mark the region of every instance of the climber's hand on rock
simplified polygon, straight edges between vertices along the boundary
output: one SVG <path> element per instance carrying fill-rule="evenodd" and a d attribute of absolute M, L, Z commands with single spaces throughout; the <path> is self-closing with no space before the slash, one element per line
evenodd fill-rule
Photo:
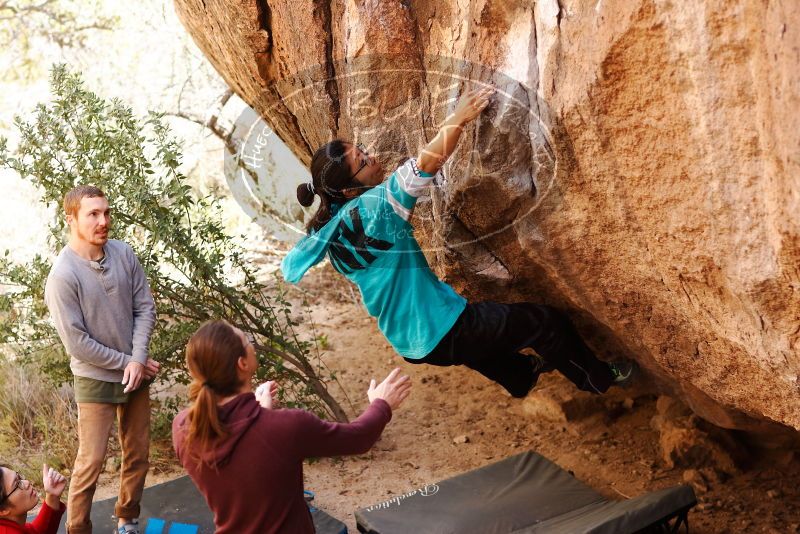
<path fill-rule="evenodd" d="M 494 93 L 494 89 L 490 87 L 485 87 L 468 91 L 462 95 L 457 104 L 453 115 L 459 124 L 463 126 L 475 119 L 488 106 L 491 95 Z"/>
<path fill-rule="evenodd" d="M 437 173 L 442 166 L 454 151 L 465 125 L 476 118 L 488 105 L 490 97 L 494 92 L 494 88 L 488 87 L 468 91 L 460 98 L 453 113 L 448 116 L 437 134 L 423 149 L 417 159 L 417 163 L 419 170 L 433 175 Z"/>

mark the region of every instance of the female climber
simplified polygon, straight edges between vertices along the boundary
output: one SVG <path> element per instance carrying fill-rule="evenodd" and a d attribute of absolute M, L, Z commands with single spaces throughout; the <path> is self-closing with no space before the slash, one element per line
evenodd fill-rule
<path fill-rule="evenodd" d="M 283 277 L 294 284 L 327 255 L 336 270 L 358 286 L 368 312 L 377 319 L 379 328 L 396 351 L 408 362 L 441 366 L 464 365 L 500 384 L 514 397 L 524 397 L 536 383 L 540 373 L 556 369 L 582 390 L 603 393 L 613 384 L 625 382 L 634 370 L 631 362 L 606 363 L 598 359 L 581 338 L 565 314 L 549 306 L 529 303 L 468 302 L 447 284 L 439 280 L 431 270 L 413 234 L 409 220 L 418 197 L 429 187 L 454 149 L 465 126 L 479 116 L 488 104 L 494 89 L 486 88 L 465 92 L 434 138 L 416 158 L 408 159 L 386 179 L 381 163 L 361 146 L 337 139 L 318 148 L 311 161 L 312 181 L 297 187 L 299 204 L 308 207 L 318 195 L 320 206 L 307 227 L 307 233 L 282 261 Z"/>

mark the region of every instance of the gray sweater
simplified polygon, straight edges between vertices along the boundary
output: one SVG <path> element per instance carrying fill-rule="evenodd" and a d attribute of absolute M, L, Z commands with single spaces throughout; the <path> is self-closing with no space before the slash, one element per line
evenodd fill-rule
<path fill-rule="evenodd" d="M 109 240 L 104 247 L 105 258 L 102 264 L 81 258 L 68 246 L 64 247 L 51 268 L 45 287 L 45 301 L 59 335 L 70 358 L 70 366 L 74 375 L 110 382 L 121 382 L 125 366 L 132 360 L 144 364 L 148 357 L 148 345 L 156 320 L 155 305 L 143 270 L 131 247 L 121 241 Z"/>

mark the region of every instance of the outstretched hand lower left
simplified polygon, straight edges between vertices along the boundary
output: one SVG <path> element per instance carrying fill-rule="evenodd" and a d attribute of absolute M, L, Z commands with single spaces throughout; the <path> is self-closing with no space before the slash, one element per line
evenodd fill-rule
<path fill-rule="evenodd" d="M 44 464 L 42 477 L 44 490 L 47 495 L 51 495 L 57 499 L 62 495 L 67 483 L 67 478 L 62 475 L 56 470 Z"/>

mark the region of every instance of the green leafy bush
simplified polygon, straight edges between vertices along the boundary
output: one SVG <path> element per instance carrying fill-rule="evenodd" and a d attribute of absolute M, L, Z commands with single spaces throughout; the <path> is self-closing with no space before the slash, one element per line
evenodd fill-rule
<path fill-rule="evenodd" d="M 244 251 L 224 230 L 220 210 L 215 198 L 198 196 L 178 169 L 181 159 L 180 147 L 158 113 L 140 119 L 119 100 L 106 101 L 84 88 L 81 78 L 60 65 L 51 72 L 52 103 L 37 105 L 33 120 L 15 119 L 21 140 L 12 154 L 6 140 L 0 139 L 0 166 L 11 168 L 40 188 L 43 201 L 56 208 L 66 192 L 79 184 L 94 184 L 105 191 L 113 208 L 112 236 L 132 245 L 148 276 L 158 312 L 158 323 L 151 342 L 151 356 L 162 364 L 163 378 L 168 384 L 189 382 L 184 363 L 184 348 L 189 336 L 207 319 L 223 318 L 252 336 L 261 364 L 256 380 L 279 379 L 284 389 L 284 405 L 308 408 L 343 422 L 347 415 L 326 388 L 333 378 L 321 362 L 314 342 L 299 337 L 290 304 L 280 284 L 265 285 L 244 255 Z M 69 379 L 68 359 L 47 316 L 43 300 L 44 283 L 50 267 L 50 258 L 39 257 L 24 265 L 15 265 L 7 254 L 0 262 L 0 283 L 9 289 L 0 298 L 0 339 L 14 349 L 18 361 L 34 363 L 57 383 Z M 49 240 L 53 254 L 64 245 L 65 223 L 60 215 L 49 223 Z"/>

